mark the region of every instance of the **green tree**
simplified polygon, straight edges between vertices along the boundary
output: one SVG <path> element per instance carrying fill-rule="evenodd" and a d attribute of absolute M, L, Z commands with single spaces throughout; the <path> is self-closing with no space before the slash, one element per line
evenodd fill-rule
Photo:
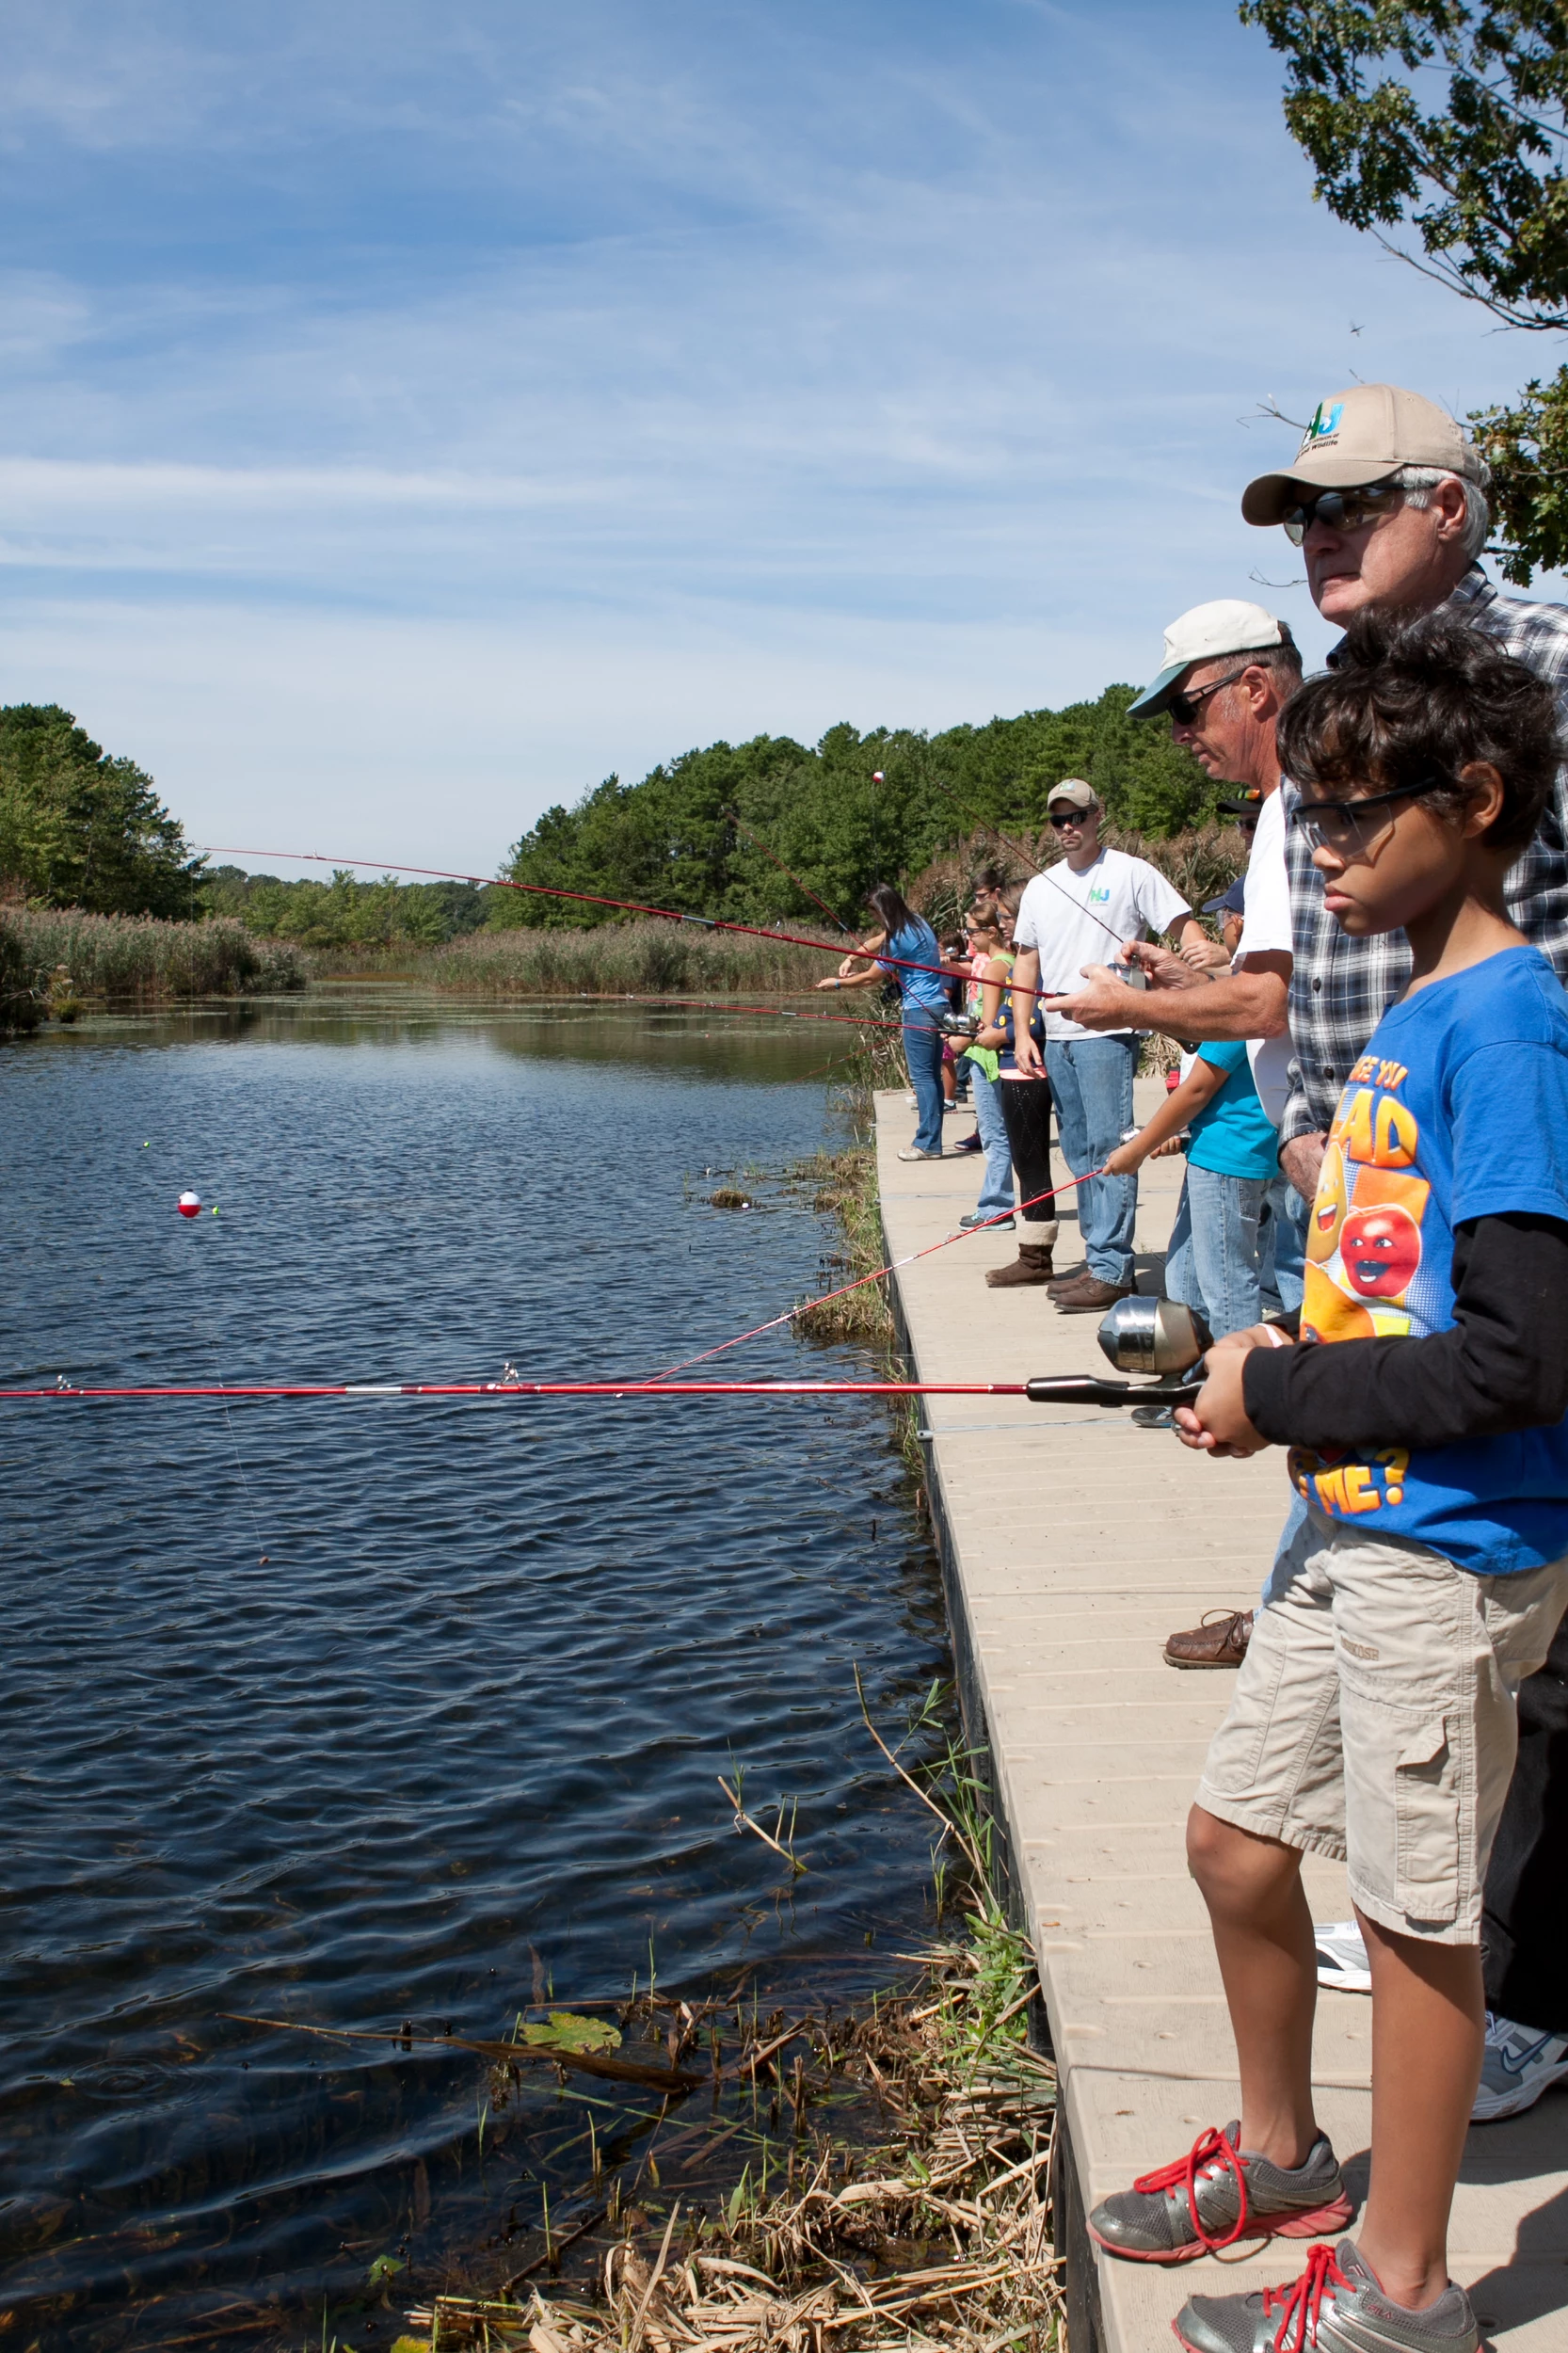
<path fill-rule="evenodd" d="M 1568 12 L 1560 0 L 1515 0 L 1515 5 L 1472 6 L 1450 0 L 1406 7 L 1390 0 L 1241 0 L 1241 21 L 1259 25 L 1288 63 L 1284 116 L 1316 170 L 1315 196 L 1350 225 L 1371 232 L 1391 251 L 1513 328 L 1544 332 L 1568 328 Z M 1474 412 L 1471 421 L 1494 471 L 1494 506 L 1504 542 L 1504 576 L 1521 584 L 1568 559 L 1568 366 L 1528 382 L 1515 405 Z M 1413 252 L 1384 233 L 1403 222 L 1418 232 L 1420 252 Z"/>
<path fill-rule="evenodd" d="M 152 779 L 129 758 L 108 756 L 61 707 L 22 704 L 0 709 L 0 877 L 9 888 L 41 904 L 107 914 L 145 914 L 187 920 L 201 912 L 197 891 L 203 860 L 191 855 L 182 828 L 157 797 Z"/>

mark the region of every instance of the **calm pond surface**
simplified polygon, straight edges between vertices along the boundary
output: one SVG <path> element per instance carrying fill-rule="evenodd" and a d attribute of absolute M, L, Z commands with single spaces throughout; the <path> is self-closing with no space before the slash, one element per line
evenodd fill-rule
<path fill-rule="evenodd" d="M 395 2301 L 428 2294 L 447 2252 L 480 2233 L 527 2232 L 585 2115 L 544 2070 L 483 2143 L 484 2061 L 447 2051 L 314 2040 L 232 2016 L 386 2030 L 408 2021 L 493 2038 L 549 1996 L 612 2007 L 654 1962 L 662 1983 L 845 1996 L 898 1974 L 877 1959 L 925 1923 L 929 1818 L 890 1780 L 859 1723 L 850 1669 L 857 1658 L 881 1718 L 901 1721 L 948 1661 L 938 1584 L 880 1407 L 860 1400 L 698 1403 L 399 1401 L 3 1407 L 5 1830 L 0 1857 L 0 2329 L 21 2349 L 320 2343 L 388 2344 L 396 2319 L 361 2300 L 376 2255 L 407 2257 Z M 820 1066 L 842 1047 L 820 1026 L 569 1005 L 459 1010 L 385 989 L 46 1033 L 0 1050 L 7 1278 L 0 1303 L 0 1375 L 7 1384 L 472 1379 L 647 1376 L 815 1290 L 834 1235 L 783 1173 L 840 1131 Z M 715 1776 L 744 1769 L 748 1806 L 798 1801 L 799 1880 L 733 1822 Z M 864 1370 L 853 1352 L 810 1349 L 784 1330 L 719 1360 L 739 1374 Z M 752 1212 L 710 1208 L 719 1172 L 751 1169 Z M 219 1212 L 187 1225 L 173 1205 L 187 1185 Z"/>

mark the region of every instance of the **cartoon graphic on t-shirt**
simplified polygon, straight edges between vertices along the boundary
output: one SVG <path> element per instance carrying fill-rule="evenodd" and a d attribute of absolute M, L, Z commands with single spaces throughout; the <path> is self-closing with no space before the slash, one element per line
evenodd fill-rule
<path fill-rule="evenodd" d="M 1306 1256 L 1309 1261 L 1321 1264 L 1332 1258 L 1337 1247 L 1339 1233 L 1348 1206 L 1343 1154 L 1338 1144 L 1331 1140 L 1324 1152 L 1306 1242 Z"/>
<path fill-rule="evenodd" d="M 1308 1230 L 1302 1324 L 1303 1339 L 1331 1341 L 1420 1334 L 1434 1327 L 1421 1314 L 1422 1221 L 1432 1188 L 1412 1171 L 1419 1143 L 1418 1124 L 1398 1092 L 1408 1075 L 1405 1067 L 1367 1055 L 1352 1069 L 1330 1132 Z M 1295 1450 L 1290 1471 L 1303 1494 L 1312 1494 L 1327 1509 L 1361 1513 L 1398 1502 L 1402 1495 L 1403 1455 L 1393 1452 L 1366 1459 Z"/>
<path fill-rule="evenodd" d="M 1303 1337 L 1326 1340 L 1406 1333 L 1426 1328 L 1411 1300 L 1422 1265 L 1421 1222 L 1431 1191 L 1425 1180 L 1409 1173 L 1418 1149 L 1419 1132 L 1414 1115 L 1396 1092 L 1408 1074 L 1401 1065 L 1364 1057 L 1353 1068 L 1339 1105 L 1325 1153 L 1308 1236 Z"/>
<path fill-rule="evenodd" d="M 1396 1206 L 1357 1207 L 1344 1221 L 1340 1241 L 1341 1262 L 1349 1284 L 1359 1294 L 1393 1299 L 1401 1297 L 1420 1264 L 1421 1247 L 1419 1230 L 1408 1213 Z"/>

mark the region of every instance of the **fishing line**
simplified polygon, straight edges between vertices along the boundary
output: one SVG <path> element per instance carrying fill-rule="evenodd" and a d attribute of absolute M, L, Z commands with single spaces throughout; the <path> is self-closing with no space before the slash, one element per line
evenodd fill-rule
<path fill-rule="evenodd" d="M 662 1006 L 700 1008 L 718 1013 L 733 1013 L 856 1027 L 876 1027 L 901 1031 L 904 1025 L 901 1020 L 864 1015 L 833 1016 L 795 1011 L 776 1004 L 738 1004 L 726 1000 L 680 999 L 655 997 L 611 997 L 599 1000 L 608 1004 L 631 1001 L 655 1008 Z"/>
<path fill-rule="evenodd" d="M 0 1401 L 220 1399 L 253 1399 L 303 1400 L 363 1397 L 539 1397 L 678 1398 L 707 1395 L 796 1396 L 1033 1395 L 1030 1384 L 856 1382 L 820 1383 L 778 1381 L 673 1384 L 671 1376 L 951 1245 L 1015 1214 L 1005 1210 L 983 1225 L 955 1233 L 719 1344 L 648 1380 L 580 1383 L 496 1382 L 459 1384 L 372 1383 L 368 1384 L 165 1385 L 82 1387 L 70 1385 L 61 1374 L 54 1387 L 0 1387 Z M 1021 1210 L 1067 1192 L 1104 1171 L 1096 1168 L 1017 1205 Z"/>
<path fill-rule="evenodd" d="M 200 1257 L 200 1225 L 196 1234 L 187 1238 L 195 1252 L 196 1284 L 202 1313 L 192 1318 L 199 1338 L 204 1341 L 219 1378 L 216 1392 L 222 1401 L 223 1417 L 247 1511 L 251 1520 L 259 1563 L 265 1565 L 267 1561 L 253 1497 L 228 1404 L 218 1348 L 212 1321 L 211 1300 L 206 1282 L 206 1271 Z M 210 1213 L 216 1218 L 216 1207 Z"/>
<path fill-rule="evenodd" d="M 776 856 L 755 831 L 731 809 L 726 808 L 722 813 L 739 827 L 777 870 L 784 873 L 800 891 L 821 908 L 847 938 L 856 936 L 839 916 Z"/>
<path fill-rule="evenodd" d="M 896 1260 L 891 1261 L 833 1291 L 799 1305 L 781 1315 L 672 1366 L 656 1378 L 662 1383 L 670 1380 L 673 1375 L 842 1297 L 856 1289 L 1012 1218 L 1016 1213 L 1011 1209 Z M 1096 1167 L 1017 1204 L 1019 1212 L 1073 1189 L 1104 1172 Z"/>
<path fill-rule="evenodd" d="M 1026 863 L 1037 877 L 1044 872 L 1037 860 L 1019 844 L 1015 842 L 987 819 L 968 809 L 952 790 L 933 776 L 928 780 L 970 825 L 979 825 Z"/>

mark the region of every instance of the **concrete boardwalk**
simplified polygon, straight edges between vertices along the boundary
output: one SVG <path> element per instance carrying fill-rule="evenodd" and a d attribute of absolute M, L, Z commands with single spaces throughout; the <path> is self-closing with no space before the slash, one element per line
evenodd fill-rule
<path fill-rule="evenodd" d="M 1165 1635 L 1218 1607 L 1250 1607 L 1272 1556 L 1288 1500 L 1282 1455 L 1272 1450 L 1247 1463 L 1211 1464 L 1116 1413 L 1033 1407 L 1019 1399 L 933 1399 L 923 1422 L 954 1638 L 973 1735 L 984 1735 L 1041 1971 L 1076 2173 L 1087 2204 L 1188 2149 L 1199 2130 L 1238 2112 L 1234 2054 L 1202 1903 L 1183 1866 L 1182 1826 L 1209 1737 L 1234 1687 L 1228 1673 L 1174 1672 L 1160 1658 Z M 1472 2131 L 1455 2207 L 1450 2257 L 1501 2353 L 1568 2353 L 1568 2091 L 1554 2091 L 1525 2118 Z M 1000 1379 L 1105 1369 L 1092 1317 L 1060 1317 L 1041 1290 L 987 1291 L 983 1273 L 1015 1256 L 1018 1230 L 967 1239 L 897 1276 L 901 1315 L 918 1378 Z M 1286 2281 L 1300 2268 L 1301 2244 L 1277 2240 L 1236 2264 L 1207 2259 L 1175 2271 L 1098 2260 L 1097 2308 L 1085 2241 L 1069 2242 L 1078 2353 L 1149 2353 L 1171 2343 L 1168 2324 L 1187 2294 Z M 943 1239 L 979 1192 L 975 1158 L 908 1166 L 894 1157 L 914 1126 L 902 1096 L 877 1098 L 881 1199 L 890 1259 Z M 1321 1994 L 1315 2040 L 1323 2119 L 1357 2195 L 1367 2185 L 1370 2004 L 1364 1996 Z M 1142 1289 L 1154 1292 L 1184 1163 L 1173 1159 L 1144 1168 L 1138 1236 Z M 1342 1869 L 1308 1859 L 1304 1877 L 1316 1919 L 1345 1919 L 1351 1911 Z M 1080 1260 L 1076 1223 L 1064 1221 L 1059 1265 Z M 1140 1081 L 1141 1117 L 1162 1090 Z M 963 1114 L 948 1120 L 951 1142 L 971 1125 Z"/>

